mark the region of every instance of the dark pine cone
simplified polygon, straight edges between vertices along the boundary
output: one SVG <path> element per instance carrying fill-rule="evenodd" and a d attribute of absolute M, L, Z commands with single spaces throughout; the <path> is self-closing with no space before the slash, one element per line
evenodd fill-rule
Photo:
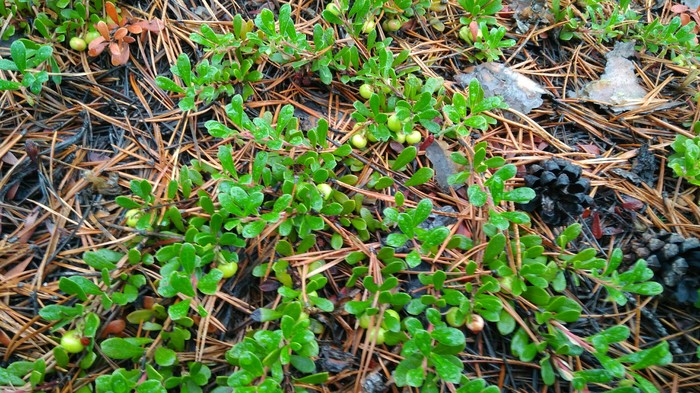
<path fill-rule="evenodd" d="M 632 250 L 637 257 L 646 260 L 649 268 L 655 272 L 655 277 L 664 287 L 666 292 L 671 293 L 679 304 L 694 303 L 698 301 L 698 289 L 700 289 L 700 240 L 696 238 L 685 238 L 678 234 L 662 231 L 657 233 L 650 231 L 643 234 L 641 240 L 632 242 Z"/>
<path fill-rule="evenodd" d="M 528 173 L 524 178 L 526 186 L 531 188 L 536 192 L 536 197 L 528 203 L 519 205 L 520 209 L 529 212 L 537 211 L 545 223 L 553 226 L 566 225 L 572 217 L 579 216 L 588 207 L 592 205 L 592 198 L 587 195 L 590 188 L 589 179 L 581 178 L 582 172 L 581 167 L 562 159 L 554 158 L 538 164 L 531 165 L 528 169 Z"/>

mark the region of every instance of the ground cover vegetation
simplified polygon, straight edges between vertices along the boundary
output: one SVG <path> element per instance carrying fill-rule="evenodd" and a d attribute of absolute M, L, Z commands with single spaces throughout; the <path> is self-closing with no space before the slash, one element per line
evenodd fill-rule
<path fill-rule="evenodd" d="M 3 300 L 0 310 L 0 385 L 8 392 L 474 392 L 678 392 L 698 390 L 700 257 L 700 113 L 698 109 L 698 4 L 666 2 L 436 0 L 226 1 L 3 0 L 0 4 L 0 269 Z"/>

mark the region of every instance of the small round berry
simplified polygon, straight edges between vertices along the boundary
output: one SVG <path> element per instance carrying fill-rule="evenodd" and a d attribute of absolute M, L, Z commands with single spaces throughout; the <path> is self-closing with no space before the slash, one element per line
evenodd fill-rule
<path fill-rule="evenodd" d="M 85 346 L 82 342 L 82 334 L 76 330 L 70 330 L 65 333 L 62 337 L 60 341 L 60 345 L 66 352 L 71 353 L 78 353 L 83 351 Z"/>
<path fill-rule="evenodd" d="M 401 131 L 403 127 L 402 122 L 401 122 L 396 114 L 392 114 L 387 120 L 387 127 L 392 131 L 396 133 L 400 132 Z"/>
<path fill-rule="evenodd" d="M 351 143 L 355 148 L 362 149 L 366 147 L 367 145 L 367 139 L 364 135 L 360 134 L 354 134 L 351 139 Z"/>
<path fill-rule="evenodd" d="M 332 3 L 330 3 L 326 6 L 326 10 L 330 12 L 332 14 L 336 16 L 340 16 L 341 12 L 341 11 L 336 4 Z"/>
<path fill-rule="evenodd" d="M 70 47 L 74 50 L 79 51 L 83 51 L 87 48 L 87 44 L 85 40 L 79 37 L 72 37 L 69 42 Z"/>
<path fill-rule="evenodd" d="M 374 20 L 370 19 L 365 22 L 362 27 L 362 33 L 367 34 L 368 34 L 375 29 L 376 24 Z"/>
<path fill-rule="evenodd" d="M 228 263 L 224 263 L 217 266 L 218 269 L 222 271 L 223 275 L 223 278 L 229 278 L 233 276 L 234 276 L 238 269 L 238 264 L 235 262 L 230 262 Z"/>
<path fill-rule="evenodd" d="M 324 200 L 327 200 L 331 196 L 332 190 L 331 186 L 325 183 L 321 183 L 316 186 L 318 190 L 321 194 Z"/>
<path fill-rule="evenodd" d="M 421 142 L 422 136 L 420 132 L 416 130 L 414 130 L 406 136 L 406 142 L 411 145 L 413 145 Z"/>
<path fill-rule="evenodd" d="M 129 209 L 125 214 L 126 221 L 126 225 L 130 227 L 135 228 L 141 216 L 141 211 L 138 209 Z"/>
<path fill-rule="evenodd" d="M 84 39 L 87 44 L 89 44 L 97 38 L 102 36 L 101 35 L 98 31 L 92 30 L 90 31 L 89 31 L 85 34 Z"/>
<path fill-rule="evenodd" d="M 374 92 L 374 90 L 371 85 L 365 83 L 360 86 L 359 91 L 360 95 L 365 99 L 369 99 Z"/>

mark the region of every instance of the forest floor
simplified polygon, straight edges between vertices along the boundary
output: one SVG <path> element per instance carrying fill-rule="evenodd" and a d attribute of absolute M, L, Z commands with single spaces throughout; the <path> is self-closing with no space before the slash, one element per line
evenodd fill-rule
<path fill-rule="evenodd" d="M 445 317 L 451 305 L 470 320 L 486 318 L 484 329 L 459 323 L 455 354 L 467 379 L 481 378 L 505 392 L 613 391 L 700 392 L 700 301 L 700 245 L 700 189 L 667 166 L 677 134 L 692 138 L 700 123 L 697 44 L 652 47 L 659 34 L 643 30 L 658 18 L 662 26 L 698 18 L 698 13 L 671 2 L 631 2 L 629 13 L 614 2 L 562 2 L 560 12 L 549 2 L 504 2 L 498 12 L 468 13 L 465 6 L 496 4 L 488 1 L 409 2 L 364 2 L 374 16 L 356 16 L 340 1 L 340 24 L 321 1 L 120 1 L 121 25 L 109 24 L 103 52 L 96 56 L 69 48 L 69 37 L 94 25 L 91 21 L 70 28 L 64 43 L 51 26 L 48 39 L 33 24 L 44 15 L 64 23 L 48 1 L 4 17 L 0 33 L 17 28 L 0 46 L 0 57 L 17 62 L 14 41 L 49 43 L 55 63 L 41 62 L 24 74 L 3 63 L 0 78 L 14 83 L 0 97 L 0 347 L 3 391 L 110 391 L 94 381 L 125 368 L 126 392 L 148 380 L 139 390 L 236 391 L 274 379 L 259 391 L 418 391 L 418 386 L 453 392 L 467 383 L 439 364 L 443 342 L 434 332 L 444 324 L 425 308 Z M 311 314 L 314 347 L 290 360 L 266 363 L 260 375 L 230 350 L 256 331 L 283 329 L 289 315 L 298 321 Z M 375 309 L 379 317 L 418 321 L 434 339 L 431 355 L 415 364 L 421 377 L 396 369 L 419 348 L 417 330 L 390 321 L 380 327 L 388 341 L 365 334 L 354 306 Z M 647 297 L 642 286 L 616 297 L 607 291 L 617 274 L 595 264 L 624 256 L 615 270 L 625 272 L 642 256 L 656 274 L 637 281 L 659 282 L 665 293 Z M 534 166 L 550 165 L 560 158 L 552 172 L 558 177 L 571 162 L 583 170 L 566 181 L 585 179 L 574 204 L 555 195 Z M 288 4 L 293 25 L 258 34 L 259 41 L 235 34 L 234 15 L 259 22 L 253 31 L 264 30 L 269 10 L 276 17 Z M 604 362 L 606 348 L 593 350 L 586 338 L 617 326 L 627 326 L 627 335 L 610 343 L 609 355 L 625 368 L 616 375 Z M 540 276 L 521 281 L 531 289 L 544 277 L 543 302 L 531 291 L 520 294 L 509 285 L 528 259 L 545 260 Z M 581 315 L 574 321 L 539 319 L 557 293 L 575 302 Z M 386 121 L 403 99 L 411 109 L 400 120 L 421 135 L 407 144 Z M 424 303 L 382 302 L 371 286 L 398 281 L 387 293 L 406 293 Z M 392 224 L 388 208 L 412 215 L 430 200 L 426 223 Z M 527 184 L 537 192 L 535 202 L 525 206 L 500 194 Z M 230 45 L 222 60 L 251 66 L 239 78 L 229 64 L 220 66 L 204 41 L 219 49 Z M 418 95 L 408 94 L 409 79 L 429 84 L 427 108 L 418 109 Z M 60 337 L 76 328 L 88 349 L 74 355 Z M 501 312 L 494 316 L 477 305 L 488 282 L 499 282 L 500 289 L 485 290 Z M 470 300 L 432 304 L 425 296 L 447 299 L 439 274 L 447 287 L 460 290 Z M 233 241 L 206 247 L 212 226 L 237 234 Z M 487 262 L 495 231 L 505 233 L 505 253 Z M 569 257 L 589 248 L 596 250 L 591 265 L 568 265 Z M 39 92 L 20 84 L 43 69 L 50 73 Z M 516 172 L 493 188 L 494 169 L 514 164 Z M 495 168 L 474 168 L 480 141 Z M 471 79 L 478 79 L 487 96 L 502 96 L 508 108 L 478 96 Z M 468 110 L 455 122 L 456 93 L 466 96 Z M 203 34 L 202 25 L 217 33 L 234 32 L 216 45 Z M 556 240 L 570 223 L 581 235 L 561 244 Z M 205 76 L 204 58 L 231 75 Z M 519 243 L 520 236 L 539 236 L 542 249 Z M 672 358 L 642 352 L 664 343 Z M 241 368 L 252 376 L 248 384 L 229 376 Z M 329 46 L 313 34 L 317 24 L 329 33 Z M 280 310 L 286 317 L 265 319 L 263 308 Z M 651 356 L 648 364 L 623 356 L 636 352 Z M 530 211 L 531 221 L 499 213 Z M 515 221 L 496 231 L 492 225 L 505 216 Z M 367 83 L 375 95 L 366 100 L 358 89 Z M 351 47 L 346 58 L 319 60 Z M 483 190 L 489 202 L 479 204 L 474 189 Z M 469 21 L 485 22 L 486 30 L 470 29 Z M 130 223 L 124 206 L 138 209 Z M 107 21 L 107 7 L 100 6 L 97 16 Z M 518 347 L 517 340 L 548 345 Z M 170 275 L 177 259 L 184 273 Z M 198 253 L 188 268 L 189 246 Z M 499 25 L 505 33 L 503 40 L 493 38 Z M 567 332 L 566 346 L 554 331 Z M 460 247 L 447 246 L 451 238 L 460 239 Z M 385 24 L 396 17 L 401 29 Z M 381 329 L 373 317 L 369 331 Z M 176 286 L 177 276 L 192 284 Z M 301 314 L 288 304 L 303 304 Z"/>

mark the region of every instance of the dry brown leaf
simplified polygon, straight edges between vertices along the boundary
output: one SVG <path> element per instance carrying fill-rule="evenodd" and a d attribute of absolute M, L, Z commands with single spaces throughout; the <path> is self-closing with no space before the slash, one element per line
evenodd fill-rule
<path fill-rule="evenodd" d="M 114 22 L 120 24 L 118 25 L 122 26 L 124 22 L 124 18 L 120 18 L 120 17 L 116 9 L 116 7 L 113 3 L 109 2 L 105 2 L 105 11 L 108 17 L 110 17 Z"/>
<path fill-rule="evenodd" d="M 99 21 L 95 26 L 97 31 L 100 33 L 104 40 L 108 40 L 110 39 L 109 28 L 105 22 L 103 21 Z"/>
<path fill-rule="evenodd" d="M 102 37 L 98 37 L 89 44 L 88 49 L 88 55 L 94 57 L 100 55 L 109 44 L 109 42 Z"/>

